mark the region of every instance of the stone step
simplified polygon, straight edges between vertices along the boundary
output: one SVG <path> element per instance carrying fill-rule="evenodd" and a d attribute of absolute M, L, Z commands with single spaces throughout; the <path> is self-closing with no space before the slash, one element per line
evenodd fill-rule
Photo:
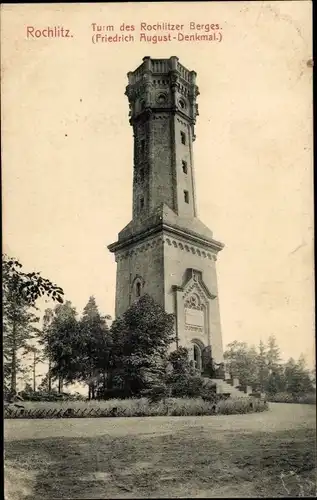
<path fill-rule="evenodd" d="M 225 378 L 225 382 L 229 384 L 234 387 L 236 387 L 240 386 L 240 382 L 238 378 L 228 378 L 230 379 Z"/>
<path fill-rule="evenodd" d="M 230 393 L 230 394 L 232 398 L 237 398 L 246 397 L 249 395 L 243 391 L 240 390 L 236 387 L 232 385 L 227 383 L 226 381 L 219 379 L 211 379 L 211 380 L 216 386 L 216 390 L 217 394 L 226 394 Z"/>

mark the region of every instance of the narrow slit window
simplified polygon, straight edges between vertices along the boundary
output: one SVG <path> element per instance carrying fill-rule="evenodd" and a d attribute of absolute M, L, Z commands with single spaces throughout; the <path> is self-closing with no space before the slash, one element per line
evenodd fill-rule
<path fill-rule="evenodd" d="M 141 157 L 143 158 L 145 154 L 145 139 L 141 139 L 140 147 Z"/>
<path fill-rule="evenodd" d="M 142 283 L 138 282 L 136 284 L 136 297 L 140 297 L 141 295 L 141 284 Z"/>
<path fill-rule="evenodd" d="M 185 145 L 186 145 L 186 135 L 185 133 L 181 131 L 180 133 L 181 135 L 181 143 Z"/>
<path fill-rule="evenodd" d="M 144 197 L 141 197 L 140 200 L 140 210 L 143 210 L 144 206 Z"/>
<path fill-rule="evenodd" d="M 184 190 L 184 199 L 185 203 L 189 203 L 189 192 L 186 190 Z"/>
<path fill-rule="evenodd" d="M 182 163 L 182 167 L 183 173 L 187 174 L 188 173 L 187 162 L 183 160 Z"/>
<path fill-rule="evenodd" d="M 144 182 L 144 176 L 145 178 L 144 173 L 144 169 L 142 166 L 140 169 L 140 181 L 143 182 Z"/>

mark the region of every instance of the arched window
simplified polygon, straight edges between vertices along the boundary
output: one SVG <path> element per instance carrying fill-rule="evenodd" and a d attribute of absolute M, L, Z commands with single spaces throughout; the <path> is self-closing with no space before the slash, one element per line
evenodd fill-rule
<path fill-rule="evenodd" d="M 136 275 L 134 279 L 133 280 L 131 287 L 131 292 L 132 300 L 134 301 L 140 298 L 142 294 L 143 288 L 145 283 L 143 278 L 139 275 Z"/>

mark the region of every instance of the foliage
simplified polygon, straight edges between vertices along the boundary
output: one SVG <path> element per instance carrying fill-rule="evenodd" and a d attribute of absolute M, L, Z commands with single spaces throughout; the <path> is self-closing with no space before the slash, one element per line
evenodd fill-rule
<path fill-rule="evenodd" d="M 258 377 L 258 381 L 257 388 L 262 392 L 264 392 L 266 388 L 265 385 L 269 375 L 269 370 L 267 360 L 267 349 L 265 345 L 262 340 L 261 340 L 258 347 L 257 363 Z"/>
<path fill-rule="evenodd" d="M 254 347 L 250 347 L 244 342 L 234 341 L 228 345 L 224 354 L 224 358 L 228 367 L 232 377 L 238 377 L 241 385 L 248 385 L 252 386 L 257 384 L 257 354 Z"/>
<path fill-rule="evenodd" d="M 131 398 L 122 400 L 114 400 L 86 403 L 75 401 L 69 401 L 45 403 L 28 403 L 24 405 L 25 409 L 24 414 L 18 412 L 15 414 L 6 414 L 7 418 L 21 417 L 24 418 L 33 418 L 80 417 L 84 418 L 99 417 L 134 417 L 157 416 L 196 416 L 222 414 L 239 414 L 266 411 L 269 408 L 265 402 L 251 398 L 231 399 L 224 401 L 220 401 L 216 404 L 204 401 L 200 398 L 167 398 L 154 403 L 149 401 L 148 398 Z M 55 410 L 55 414 L 51 412 Z"/>
<path fill-rule="evenodd" d="M 203 380 L 201 376 L 196 373 L 189 359 L 188 349 L 184 347 L 179 347 L 168 356 L 168 361 L 171 367 L 171 371 L 166 376 L 166 382 L 170 395 L 174 397 L 196 397 L 202 394 Z"/>
<path fill-rule="evenodd" d="M 167 350 L 174 339 L 174 320 L 173 315 L 169 314 L 148 295 L 144 295 L 137 301 L 119 318 L 114 321 L 111 328 L 112 345 L 111 354 L 110 387 L 122 389 L 126 397 L 139 395 L 143 391 L 154 385 L 160 384 L 165 375 Z"/>
<path fill-rule="evenodd" d="M 71 383 L 75 381 L 79 370 L 80 348 L 79 330 L 76 310 L 72 305 L 70 301 L 67 301 L 63 304 L 58 304 L 53 311 L 53 316 L 48 327 L 43 330 L 40 341 L 44 346 L 44 352 L 51 362 L 51 375 L 56 378 L 60 378 L 66 381 L 66 383 Z"/>
<path fill-rule="evenodd" d="M 42 277 L 39 272 L 26 273 L 22 270 L 22 266 L 20 262 L 3 254 L 2 267 L 3 311 L 3 343 L 4 365 L 4 374 L 7 386 L 9 386 L 12 393 L 16 393 L 17 378 L 17 374 L 23 371 L 22 360 L 23 355 L 30 349 L 30 343 L 38 332 L 36 324 L 39 320 L 35 313 L 37 309 L 35 308 L 36 300 L 41 296 L 46 295 L 54 300 L 62 302 L 63 290 L 47 279 Z"/>
<path fill-rule="evenodd" d="M 271 402 L 282 403 L 290 403 L 307 404 L 311 404 L 316 405 L 316 393 L 314 392 L 308 392 L 301 394 L 295 394 L 293 395 L 287 392 L 280 392 L 282 393 L 277 393 L 269 396 L 268 400 Z"/>
<path fill-rule="evenodd" d="M 171 396 L 171 392 L 168 386 L 163 383 L 159 385 L 154 385 L 149 389 L 142 391 L 142 396 L 143 396 L 147 397 L 150 403 L 156 403 L 162 400 L 164 400 L 169 396 Z"/>
<path fill-rule="evenodd" d="M 26 385 L 23 391 L 19 392 L 24 401 L 43 402 L 47 402 L 70 401 L 83 401 L 85 398 L 81 394 L 77 393 L 73 394 L 67 393 L 58 393 L 56 389 L 49 392 L 41 390 L 33 391 L 33 389 L 30 385 Z"/>
<path fill-rule="evenodd" d="M 195 375 L 189 375 L 188 377 L 184 377 L 176 378 L 170 382 L 171 392 L 171 396 L 176 397 L 196 397 L 202 395 L 203 389 L 203 380 L 201 376 Z"/>
<path fill-rule="evenodd" d="M 305 359 L 301 356 L 297 363 L 291 358 L 285 365 L 284 371 L 286 391 L 294 396 L 305 393 L 309 393 L 314 392 L 314 386 L 312 380 L 311 380 L 309 371 L 306 367 Z"/>
<path fill-rule="evenodd" d="M 249 347 L 246 343 L 235 341 L 228 345 L 224 355 L 228 369 L 233 376 L 239 378 L 240 385 L 250 385 L 254 390 L 264 392 L 272 396 L 276 394 L 285 392 L 293 395 L 313 392 L 314 388 L 313 379 L 309 370 L 306 367 L 305 360 L 302 355 L 297 362 L 291 358 L 287 363 L 282 363 L 280 351 L 274 336 L 270 336 L 266 345 L 261 341 L 257 350 L 253 346 Z"/>
<path fill-rule="evenodd" d="M 2 262 L 2 268 L 3 290 L 5 293 L 14 291 L 16 300 L 22 300 L 31 306 L 35 304 L 37 299 L 42 296 L 45 295 L 61 303 L 63 302 L 63 290 L 49 280 L 41 276 L 39 272 L 26 273 L 22 270 L 22 266 L 19 261 L 4 254 Z"/>
<path fill-rule="evenodd" d="M 44 326 L 41 336 L 41 342 L 44 346 L 44 351 L 50 362 L 49 373 L 47 377 L 47 386 L 49 381 L 49 377 L 60 378 L 67 384 L 75 382 L 86 382 L 89 388 L 89 397 L 95 397 L 96 388 L 100 380 L 105 385 L 107 377 L 111 339 L 107 320 L 110 316 L 102 317 L 99 311 L 94 297 L 90 297 L 88 302 L 84 309 L 82 318 L 78 321 L 76 310 L 68 300 L 62 305 L 57 305 L 54 310 L 46 310 L 44 318 Z"/>
<path fill-rule="evenodd" d="M 111 340 L 109 328 L 106 321 L 111 316 L 103 317 L 100 314 L 94 297 L 92 295 L 84 309 L 82 318 L 79 322 L 79 334 L 81 341 L 80 355 L 81 367 L 81 371 L 76 380 L 86 382 L 89 386 L 89 397 L 94 398 L 97 385 L 102 385 L 103 389 L 106 389 L 107 379 L 107 373 L 109 370 L 110 352 L 112 343 Z"/>
<path fill-rule="evenodd" d="M 171 365 L 174 374 L 182 375 L 180 374 L 188 375 L 193 374 L 193 368 L 191 363 L 189 357 L 188 349 L 184 347 L 179 347 L 168 356 L 168 360 Z"/>

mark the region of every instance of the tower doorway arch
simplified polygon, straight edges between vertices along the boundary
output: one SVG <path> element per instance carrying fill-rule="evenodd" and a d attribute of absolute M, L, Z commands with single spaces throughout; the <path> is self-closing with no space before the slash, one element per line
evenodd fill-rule
<path fill-rule="evenodd" d="M 193 356 L 193 360 L 194 366 L 197 371 L 201 373 L 203 370 L 203 352 L 205 347 L 202 341 L 197 339 L 193 339 L 192 342 Z"/>

